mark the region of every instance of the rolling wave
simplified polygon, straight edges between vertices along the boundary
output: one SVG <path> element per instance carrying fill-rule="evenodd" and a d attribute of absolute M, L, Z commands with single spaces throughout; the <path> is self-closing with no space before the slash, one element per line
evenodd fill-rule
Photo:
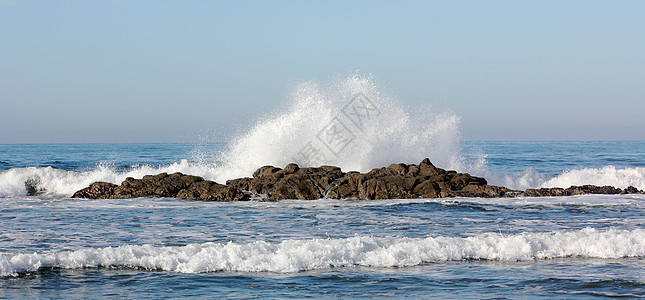
<path fill-rule="evenodd" d="M 43 268 L 63 268 L 72 269 L 92 267 L 138 268 L 187 273 L 220 272 L 270 272 L 287 273 L 320 269 L 362 266 L 383 268 L 415 266 L 426 263 L 467 260 L 519 261 L 573 257 L 584 258 L 615 259 L 629 257 L 645 257 L 645 229 L 625 230 L 612 229 L 602 230 L 587 228 L 581 230 L 505 235 L 490 233 L 469 237 L 383 238 L 357 236 L 343 239 L 321 239 L 285 240 L 279 243 L 270 243 L 262 241 L 250 243 L 208 243 L 179 246 L 126 245 L 118 247 L 92 248 L 52 253 L 10 254 L 0 254 L 0 276 L 13 276 L 29 272 L 35 272 Z"/>
<path fill-rule="evenodd" d="M 30 195 L 44 195 L 54 197 L 68 197 L 78 190 L 84 188 L 97 181 L 104 181 L 119 184 L 128 177 L 141 178 L 146 175 L 164 172 L 170 173 L 179 172 L 203 177 L 208 180 L 216 180 L 220 169 L 213 165 L 182 160 L 183 161 L 164 166 L 138 166 L 126 171 L 119 171 L 108 165 L 102 164 L 92 170 L 84 172 L 68 171 L 46 167 L 14 168 L 0 172 L 0 197 L 12 197 Z M 587 184 L 601 186 L 608 185 L 620 188 L 632 186 L 645 191 L 645 168 L 617 168 L 613 166 L 606 166 L 602 168 L 587 168 L 568 171 L 550 178 L 531 169 L 512 175 L 502 175 L 486 172 L 482 175 L 475 172 L 471 173 L 487 178 L 489 184 L 500 185 L 515 189 L 521 189 L 547 187 L 561 187 L 565 188 L 575 185 L 583 185 Z"/>

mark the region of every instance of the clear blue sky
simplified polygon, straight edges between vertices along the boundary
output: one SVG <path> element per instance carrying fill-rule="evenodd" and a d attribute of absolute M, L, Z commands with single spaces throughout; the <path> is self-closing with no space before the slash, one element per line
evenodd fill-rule
<path fill-rule="evenodd" d="M 303 80 L 326 80 L 355 73 L 372 74 L 378 84 L 405 104 L 413 106 L 427 102 L 461 116 L 464 137 L 476 140 L 578 140 L 645 139 L 645 1 L 226 1 L 128 1 L 120 0 L 38 1 L 0 0 L 0 143 L 39 142 L 137 142 L 194 141 L 205 135 L 217 140 L 251 123 L 256 117 L 283 107 L 291 87 Z"/>

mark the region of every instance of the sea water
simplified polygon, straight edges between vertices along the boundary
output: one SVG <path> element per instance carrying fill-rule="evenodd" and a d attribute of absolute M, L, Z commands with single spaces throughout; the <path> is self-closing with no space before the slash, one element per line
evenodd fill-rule
<path fill-rule="evenodd" d="M 113 200 L 70 199 L 67 189 L 28 196 L 9 181 L 16 175 L 24 186 L 29 176 L 43 186 L 57 187 L 44 181 L 103 175 L 102 179 L 138 172 L 170 169 L 205 145 L 181 144 L 42 144 L 38 145 L 0 145 L 2 197 L 0 203 L 0 297 L 63 297 L 82 298 L 98 296 L 144 298 L 197 296 L 212 297 L 385 297 L 450 296 L 523 297 L 645 296 L 645 195 L 593 195 L 568 197 L 485 199 L 334 200 L 220 203 L 148 198 Z M 465 157 L 485 151 L 492 173 L 510 175 L 523 172 L 530 167 L 549 181 L 573 174 L 627 171 L 643 167 L 645 142 L 469 142 L 464 144 Z M 567 169 L 562 171 L 562 157 L 577 157 L 564 163 Z"/>
<path fill-rule="evenodd" d="M 591 195 L 567 197 L 472 198 L 367 200 L 351 199 L 287 200 L 275 202 L 203 202 L 164 198 L 94 200 L 69 198 L 76 191 L 96 181 L 119 183 L 126 178 L 166 172 L 183 172 L 223 183 L 228 179 L 250 175 L 258 167 L 296 162 L 303 166 L 330 164 L 348 170 L 364 171 L 398 162 L 418 163 L 426 156 L 439 167 L 485 177 L 489 183 L 521 189 L 589 184 L 645 189 L 645 141 L 546 142 L 489 142 L 463 141 L 459 136 L 459 118 L 449 113 L 403 107 L 365 78 L 352 77 L 328 86 L 308 82 L 295 88 L 287 110 L 258 119 L 255 125 L 224 143 L 112 144 L 52 144 L 0 145 L 0 298 L 122 298 L 168 298 L 191 297 L 222 298 L 440 297 L 585 298 L 592 296 L 645 297 L 645 195 Z M 358 101 L 373 108 L 358 124 L 347 111 Z M 345 143 L 331 143 L 325 137 L 327 127 L 347 129 Z M 319 153 L 315 160 L 301 154 Z"/>

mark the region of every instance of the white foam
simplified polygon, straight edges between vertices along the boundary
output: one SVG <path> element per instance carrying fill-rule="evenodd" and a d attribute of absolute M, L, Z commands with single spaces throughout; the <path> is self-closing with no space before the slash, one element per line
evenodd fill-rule
<path fill-rule="evenodd" d="M 394 163 L 418 163 L 427 156 L 438 167 L 455 170 L 486 178 L 489 184 L 498 185 L 520 190 L 539 187 L 568 187 L 572 185 L 610 185 L 622 188 L 630 186 L 645 190 L 645 168 L 632 168 L 618 169 L 612 166 L 596 169 L 592 168 L 568 171 L 551 179 L 530 168 L 515 174 L 495 174 L 487 170 L 485 153 L 469 162 L 461 155 L 459 117 L 450 113 L 433 111 L 430 107 L 406 109 L 380 90 L 369 77 L 353 76 L 324 86 L 311 81 L 295 87 L 290 99 L 290 104 L 285 111 L 260 119 L 252 128 L 232 140 L 227 147 L 213 158 L 197 152 L 193 153 L 192 161 L 184 160 L 164 166 L 138 166 L 125 171 L 119 171 L 108 163 L 102 163 L 94 169 L 86 172 L 63 171 L 47 167 L 16 168 L 0 172 L 0 197 L 23 196 L 27 194 L 26 182 L 36 183 L 38 189 L 49 195 L 68 196 L 96 181 L 103 181 L 119 184 L 127 177 L 139 178 L 149 174 L 182 172 L 223 183 L 230 179 L 249 176 L 258 168 L 267 165 L 282 167 L 293 161 L 304 167 L 324 164 L 338 166 L 345 171 L 367 171 Z M 339 118 L 354 135 L 349 144 L 338 153 L 334 154 L 318 139 L 318 135 L 335 117 Z M 363 127 L 356 126 L 342 111 L 351 103 L 356 95 L 362 95 L 371 101 L 376 111 L 366 119 Z M 301 152 L 309 142 L 324 154 L 324 158 L 314 161 L 303 161 Z"/>
<path fill-rule="evenodd" d="M 283 166 L 294 161 L 301 166 L 333 165 L 341 167 L 344 171 L 367 171 L 394 163 L 419 163 L 424 157 L 430 157 L 435 165 L 446 168 L 463 169 L 463 160 L 460 154 L 459 118 L 453 114 L 434 112 L 428 107 L 416 109 L 412 112 L 406 110 L 393 99 L 378 89 L 370 78 L 354 76 L 325 86 L 311 82 L 297 86 L 291 96 L 291 104 L 286 111 L 268 117 L 257 122 L 249 131 L 234 139 L 220 157 L 223 162 L 217 173 L 216 181 L 248 176 L 258 168 L 265 165 Z M 350 144 L 336 154 L 328 149 L 317 139 L 317 135 L 337 116 L 354 135 Z M 366 120 L 362 129 L 352 123 L 342 111 L 350 103 L 355 95 L 363 95 L 371 101 L 376 109 Z M 316 162 L 309 162 L 301 159 L 299 153 L 310 142 L 326 156 Z"/>
<path fill-rule="evenodd" d="M 388 238 L 363 237 L 359 236 L 341 239 L 323 239 L 285 240 L 279 243 L 269 243 L 262 241 L 250 243 L 209 243 L 172 247 L 157 247 L 149 245 L 100 248 L 87 248 L 78 250 L 52 253 L 10 254 L 0 254 L 0 275 L 7 276 L 36 271 L 44 267 L 67 268 L 72 269 L 90 267 L 120 267 L 190 273 L 226 271 L 255 272 L 296 272 L 334 267 L 337 268 L 359 266 L 384 268 L 413 266 L 431 262 L 470 260 L 520 261 L 572 257 L 610 259 L 645 256 L 645 229 L 625 230 L 612 229 L 602 230 L 587 228 L 576 231 L 559 231 L 543 233 L 526 233 L 511 235 L 502 235 L 498 233 L 490 233 L 469 237 Z"/>
<path fill-rule="evenodd" d="M 540 185 L 542 187 L 561 187 L 566 188 L 575 185 L 583 185 L 588 184 L 600 186 L 608 185 L 621 188 L 625 188 L 629 186 L 633 186 L 641 190 L 645 190 L 645 168 L 617 168 L 613 166 L 606 166 L 602 168 L 587 168 L 567 171 L 562 174 L 548 180 Z"/>
<path fill-rule="evenodd" d="M 49 167 L 37 167 L 15 168 L 0 172 L 0 197 L 11 197 L 27 195 L 26 182 L 31 182 L 38 191 L 50 196 L 70 196 L 76 191 L 86 187 L 94 182 L 101 181 L 119 184 L 128 177 L 141 178 L 145 175 L 156 174 L 163 172 L 171 173 L 178 172 L 209 178 L 214 177 L 215 171 L 215 167 L 211 164 L 196 163 L 183 160 L 177 163 L 156 167 L 146 165 L 135 167 L 125 171 L 117 171 L 115 167 L 106 163 L 99 164 L 96 168 L 85 172 L 66 171 Z"/>
<path fill-rule="evenodd" d="M 128 177 L 141 178 L 146 175 L 164 172 L 170 173 L 179 172 L 203 177 L 209 180 L 216 180 L 220 178 L 219 182 L 224 183 L 221 177 L 223 173 L 222 169 L 211 163 L 182 161 L 161 167 L 139 166 L 126 171 L 118 171 L 112 166 L 108 164 L 101 164 L 91 171 L 83 172 L 66 171 L 47 167 L 38 167 L 16 168 L 0 172 L 0 197 L 8 197 L 23 196 L 27 194 L 25 182 L 35 182 L 37 188 L 47 195 L 69 197 L 76 191 L 86 187 L 97 180 L 119 184 Z M 489 184 L 503 186 L 513 189 L 524 190 L 528 188 L 551 187 L 561 187 L 565 188 L 575 185 L 579 186 L 588 184 L 600 186 L 608 185 L 620 188 L 632 186 L 645 191 L 645 168 L 617 168 L 613 166 L 608 166 L 601 168 L 589 168 L 567 171 L 550 179 L 546 176 L 530 168 L 520 173 L 503 175 L 489 172 L 482 168 L 463 164 L 463 168 L 471 168 L 470 172 L 474 175 L 486 178 Z M 237 172 L 223 172 L 230 174 Z"/>
<path fill-rule="evenodd" d="M 466 169 L 474 175 L 486 178 L 488 183 L 492 185 L 504 186 L 512 189 L 521 190 L 532 188 L 547 188 L 556 187 L 567 188 L 571 186 L 591 185 L 602 186 L 608 185 L 620 188 L 625 188 L 632 186 L 645 191 L 645 168 L 640 167 L 632 168 L 617 168 L 611 165 L 600 168 L 587 168 L 568 170 L 555 176 L 550 177 L 538 172 L 532 168 L 528 168 L 521 172 L 510 174 L 498 174 L 487 171 L 485 165 L 481 166 L 466 165 Z"/>
<path fill-rule="evenodd" d="M 486 169 L 485 164 L 475 165 L 471 164 L 466 166 L 469 172 L 473 175 L 485 178 L 490 185 L 503 186 L 511 189 L 520 190 L 524 190 L 531 188 L 539 187 L 548 177 L 545 175 L 538 172 L 532 168 L 528 168 L 520 172 L 509 174 L 499 174 L 491 172 Z"/>
<path fill-rule="evenodd" d="M 107 163 L 87 172 L 71 172 L 47 168 L 19 168 L 0 172 L 0 197 L 26 195 L 25 182 L 30 179 L 39 182 L 38 187 L 50 194 L 68 196 L 96 181 L 105 181 L 118 184 L 127 177 L 139 178 L 148 174 L 181 172 L 199 176 L 222 183 L 230 179 L 249 176 L 257 169 L 266 165 L 282 166 L 295 162 L 302 166 L 335 165 L 346 171 L 354 170 L 363 172 L 395 163 L 419 163 L 424 157 L 430 157 L 436 166 L 464 171 L 467 165 L 460 154 L 459 118 L 453 114 L 432 111 L 430 107 L 418 108 L 411 112 L 406 110 L 393 99 L 379 90 L 371 78 L 356 76 L 350 77 L 324 86 L 313 82 L 304 83 L 296 87 L 291 95 L 290 106 L 283 112 L 261 119 L 249 130 L 236 138 L 214 159 L 203 158 L 198 152 L 194 155 L 198 162 L 184 161 L 161 167 L 142 166 L 120 173 Z M 316 137 L 335 117 L 340 118 L 354 136 L 349 144 L 335 155 Z M 356 126 L 342 111 L 351 102 L 357 94 L 368 98 L 376 109 L 375 113 L 366 119 L 363 127 Z M 325 154 L 325 158 L 314 162 L 303 161 L 299 153 L 310 142 Z"/>

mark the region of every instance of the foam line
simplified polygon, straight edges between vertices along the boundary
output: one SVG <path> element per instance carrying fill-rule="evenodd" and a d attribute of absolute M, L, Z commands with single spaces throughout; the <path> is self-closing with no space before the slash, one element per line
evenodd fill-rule
<path fill-rule="evenodd" d="M 625 230 L 611 229 L 601 230 L 586 228 L 581 230 L 505 235 L 490 233 L 469 237 L 383 238 L 357 236 L 343 239 L 320 239 L 286 240 L 279 243 L 270 243 L 262 241 L 250 243 L 214 243 L 190 244 L 185 246 L 163 247 L 148 245 L 131 245 L 103 248 L 88 248 L 71 251 L 48 253 L 0 254 L 0 276 L 11 276 L 50 267 L 73 269 L 92 267 L 119 267 L 189 273 L 216 272 L 274 272 L 285 273 L 321 269 L 359 266 L 384 268 L 413 266 L 425 263 L 468 260 L 520 261 L 571 257 L 609 259 L 645 256 L 645 229 Z"/>

